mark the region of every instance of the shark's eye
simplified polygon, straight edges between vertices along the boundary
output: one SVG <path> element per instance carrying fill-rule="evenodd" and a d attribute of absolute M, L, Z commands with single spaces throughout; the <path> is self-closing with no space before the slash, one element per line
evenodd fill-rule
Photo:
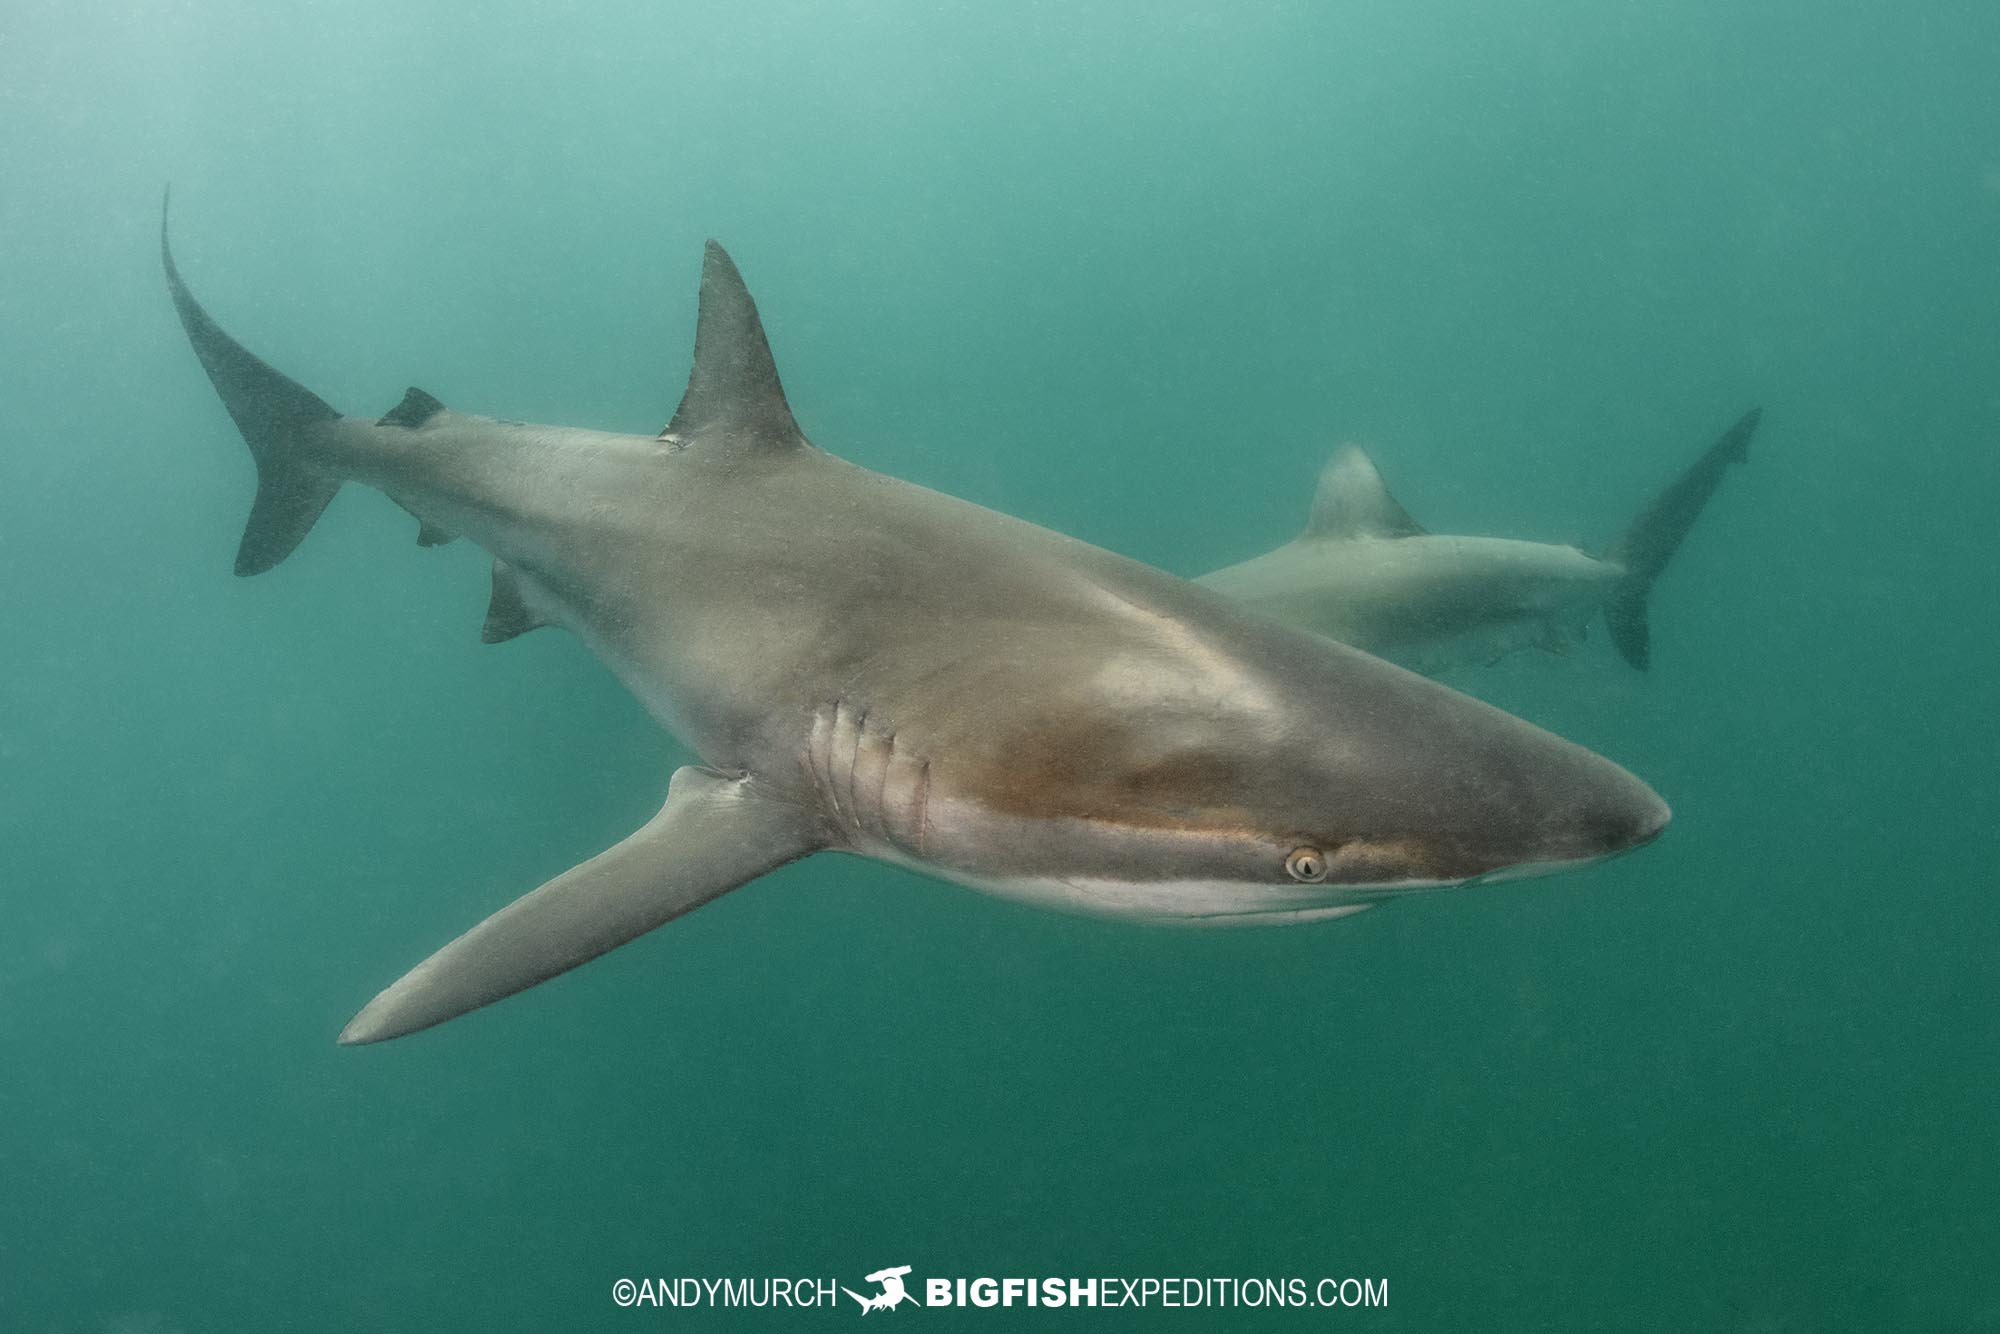
<path fill-rule="evenodd" d="M 1308 883 L 1315 883 L 1325 880 L 1329 870 L 1327 858 L 1318 848 L 1302 846 L 1293 850 L 1284 861 L 1286 869 L 1293 879 Z"/>

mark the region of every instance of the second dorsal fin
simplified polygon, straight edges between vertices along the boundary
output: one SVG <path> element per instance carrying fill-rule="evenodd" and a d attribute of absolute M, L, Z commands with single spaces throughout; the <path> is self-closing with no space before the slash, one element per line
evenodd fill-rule
<path fill-rule="evenodd" d="M 422 425 L 438 414 L 446 410 L 443 404 L 433 396 L 416 387 L 410 387 L 401 401 L 379 420 L 378 424 L 386 426 L 393 425 L 413 429 Z"/>
<path fill-rule="evenodd" d="M 1336 451 L 1321 473 L 1311 515 L 1305 534 L 1307 538 L 1394 538 L 1424 535 L 1425 531 L 1390 494 L 1370 458 L 1358 445 L 1348 444 Z"/>
<path fill-rule="evenodd" d="M 683 400 L 660 437 L 682 447 L 699 444 L 742 450 L 785 450 L 807 443 L 787 404 L 756 306 L 731 258 L 713 239 L 706 244 L 700 292 L 694 360 Z"/>

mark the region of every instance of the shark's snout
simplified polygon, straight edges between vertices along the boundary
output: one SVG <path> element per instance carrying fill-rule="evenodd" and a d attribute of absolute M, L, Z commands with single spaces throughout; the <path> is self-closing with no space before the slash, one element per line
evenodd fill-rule
<path fill-rule="evenodd" d="M 1664 832 L 1672 817 L 1670 806 L 1649 786 L 1617 765 L 1592 756 L 1588 782 L 1549 799 L 1538 821 L 1520 826 L 1537 832 L 1513 839 L 1496 840 L 1485 847 L 1486 864 L 1472 879 L 1480 883 L 1508 881 L 1582 867 L 1632 850 L 1654 841 Z"/>
<path fill-rule="evenodd" d="M 1671 822 L 1672 814 L 1669 804 L 1647 785 L 1636 778 L 1631 778 L 1628 790 L 1619 800 L 1607 803 L 1593 813 L 1594 830 L 1606 853 L 1622 852 L 1648 844 L 1658 838 Z"/>
<path fill-rule="evenodd" d="M 1575 764 L 1541 794 L 1542 817 L 1533 836 L 1523 839 L 1513 852 L 1520 862 L 1583 864 L 1624 853 L 1658 839 L 1671 820 L 1671 808 L 1648 784 L 1613 762 L 1588 752 L 1575 752 Z"/>

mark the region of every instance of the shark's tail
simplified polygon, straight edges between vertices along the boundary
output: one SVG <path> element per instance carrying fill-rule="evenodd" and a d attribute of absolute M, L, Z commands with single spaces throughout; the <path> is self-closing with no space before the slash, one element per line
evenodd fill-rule
<path fill-rule="evenodd" d="M 337 492 L 341 481 L 312 465 L 310 439 L 319 428 L 338 419 L 339 414 L 316 395 L 265 363 L 223 331 L 192 296 L 179 274 L 168 242 L 166 205 L 163 200 L 161 243 L 163 264 L 174 305 L 197 356 L 250 448 L 259 475 L 256 495 L 234 566 L 238 576 L 262 573 L 280 562 L 295 549 Z"/>
<path fill-rule="evenodd" d="M 1625 576 L 1605 606 L 1610 636 L 1622 656 L 1635 668 L 1645 671 L 1650 661 L 1648 601 L 1652 586 L 1679 547 L 1731 464 L 1747 461 L 1749 442 L 1762 416 L 1760 407 L 1747 412 L 1686 470 L 1646 505 L 1607 554 L 1608 559 L 1624 567 Z"/>

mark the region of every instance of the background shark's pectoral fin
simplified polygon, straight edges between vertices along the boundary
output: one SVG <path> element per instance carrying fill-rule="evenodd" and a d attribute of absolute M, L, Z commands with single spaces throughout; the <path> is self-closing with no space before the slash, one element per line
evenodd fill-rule
<path fill-rule="evenodd" d="M 341 1032 L 341 1044 L 361 1044 L 401 1036 L 442 1022 L 532 986 L 586 962 L 769 871 L 823 847 L 819 823 L 811 811 L 769 794 L 752 778 L 731 779 L 692 766 L 676 772 L 661 812 L 627 839 L 510 904 L 435 953 L 373 999 Z"/>

